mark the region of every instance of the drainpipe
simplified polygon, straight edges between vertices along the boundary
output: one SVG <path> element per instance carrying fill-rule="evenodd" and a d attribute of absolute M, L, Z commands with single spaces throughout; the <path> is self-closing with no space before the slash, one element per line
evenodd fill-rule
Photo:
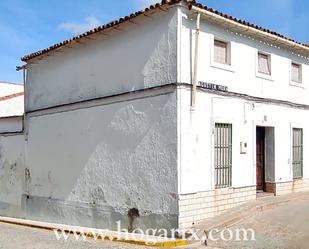
<path fill-rule="evenodd" d="M 197 14 L 196 25 L 195 42 L 194 61 L 194 65 L 192 81 L 192 85 L 191 102 L 191 110 L 194 110 L 196 101 L 196 97 L 197 81 L 197 77 L 198 61 L 199 43 L 200 24 L 200 13 Z"/>
<path fill-rule="evenodd" d="M 24 97 L 24 110 L 22 126 L 23 126 L 23 130 L 25 138 L 27 138 L 26 121 L 26 101 L 27 97 L 26 88 L 26 78 L 27 72 L 25 67 L 22 68 L 23 76 L 23 81 Z"/>

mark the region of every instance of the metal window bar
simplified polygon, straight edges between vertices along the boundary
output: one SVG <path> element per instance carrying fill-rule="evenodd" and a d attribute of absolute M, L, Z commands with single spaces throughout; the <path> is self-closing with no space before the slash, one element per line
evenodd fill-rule
<path fill-rule="evenodd" d="M 293 178 L 302 178 L 303 176 L 303 130 L 299 128 L 293 128 L 293 140 L 292 151 L 293 159 L 292 163 L 293 167 Z"/>
<path fill-rule="evenodd" d="M 215 170 L 215 188 L 221 188 L 230 187 L 232 184 L 232 124 L 215 123 L 215 144 L 214 159 L 215 166 L 214 164 Z"/>

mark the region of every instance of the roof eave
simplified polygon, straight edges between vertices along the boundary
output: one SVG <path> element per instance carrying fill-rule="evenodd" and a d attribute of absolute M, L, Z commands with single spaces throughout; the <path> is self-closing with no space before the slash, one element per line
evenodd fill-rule
<path fill-rule="evenodd" d="M 159 3 L 154 4 L 144 9 L 120 18 L 111 22 L 110 23 L 99 26 L 93 29 L 76 36 L 53 45 L 47 48 L 29 54 L 22 57 L 21 56 L 21 61 L 26 62 L 27 64 L 33 60 L 39 58 L 44 55 L 44 56 L 48 53 L 52 51 L 54 51 L 67 45 L 75 43 L 79 40 L 88 37 L 115 27 L 131 20 L 138 17 L 150 12 L 150 11 L 161 10 L 166 6 L 169 6 L 177 4 L 181 2 L 183 0 L 164 0 Z M 17 70 L 23 69 L 19 67 L 18 66 Z"/>
<path fill-rule="evenodd" d="M 241 31 L 270 41 L 276 43 L 280 44 L 289 48 L 297 51 L 300 53 L 306 54 L 306 56 L 309 56 L 309 45 L 295 41 L 286 37 L 277 34 L 268 30 L 264 30 L 261 28 L 252 27 L 255 25 L 249 23 L 245 24 L 242 23 L 243 21 L 230 17 L 226 15 L 222 17 L 222 13 L 214 11 L 210 11 L 204 6 L 197 4 L 192 3 L 190 7 L 191 11 L 197 12 L 206 17 L 218 22 L 222 25 L 222 23 L 228 23 Z"/>
<path fill-rule="evenodd" d="M 282 35 L 276 32 L 266 29 L 254 24 L 238 19 L 215 10 L 199 3 L 197 3 L 193 0 L 164 0 L 159 3 L 149 6 L 149 7 L 126 16 L 119 19 L 93 29 L 67 40 L 60 42 L 49 47 L 27 55 L 22 57 L 21 60 L 27 64 L 31 64 L 32 62 L 42 58 L 49 54 L 50 52 L 55 51 L 70 44 L 78 43 L 79 40 L 96 34 L 119 25 L 130 20 L 139 16 L 144 15 L 150 11 L 164 8 L 164 6 L 168 6 L 178 4 L 181 2 L 185 3 L 192 11 L 199 12 L 203 15 L 222 21 L 231 23 L 232 26 L 238 27 L 241 31 L 250 33 L 251 34 L 263 38 L 281 45 L 305 55 L 309 58 L 309 44 L 301 43 L 289 38 Z M 25 64 L 23 67 L 18 67 L 17 70 L 25 68 Z"/>

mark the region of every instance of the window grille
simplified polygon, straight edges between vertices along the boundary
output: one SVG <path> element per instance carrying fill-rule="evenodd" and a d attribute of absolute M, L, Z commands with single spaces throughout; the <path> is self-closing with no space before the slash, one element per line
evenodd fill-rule
<path fill-rule="evenodd" d="M 221 188 L 230 187 L 232 184 L 232 124 L 215 123 L 215 153 L 214 157 L 215 169 L 215 188 Z"/>
<path fill-rule="evenodd" d="M 292 163 L 293 167 L 293 178 L 302 178 L 303 176 L 303 130 L 298 128 L 293 128 L 293 140 L 292 151 L 293 159 Z"/>

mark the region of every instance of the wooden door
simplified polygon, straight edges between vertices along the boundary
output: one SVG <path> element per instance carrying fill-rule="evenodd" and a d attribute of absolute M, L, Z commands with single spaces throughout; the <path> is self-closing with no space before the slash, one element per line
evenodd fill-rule
<path fill-rule="evenodd" d="M 256 177 L 257 191 L 263 191 L 264 189 L 264 181 L 265 153 L 265 128 L 263 127 L 257 127 L 256 134 Z"/>

